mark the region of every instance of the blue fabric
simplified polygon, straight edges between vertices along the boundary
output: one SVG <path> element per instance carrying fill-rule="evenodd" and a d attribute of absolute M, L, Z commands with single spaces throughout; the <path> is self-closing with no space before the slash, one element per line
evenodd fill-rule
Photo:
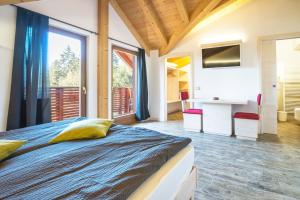
<path fill-rule="evenodd" d="M 10 130 L 25 127 L 43 123 L 50 122 L 50 105 L 49 88 L 47 59 L 48 49 L 49 18 L 40 14 L 21 8 L 17 8 L 17 17 L 15 41 L 13 66 L 11 90 L 9 109 L 7 125 L 7 130 Z"/>
<path fill-rule="evenodd" d="M 149 111 L 148 108 L 148 94 L 147 75 L 146 67 L 145 54 L 145 50 L 143 49 L 139 49 L 138 54 L 137 61 L 138 59 L 137 65 L 138 63 L 137 72 L 137 87 L 136 106 L 136 119 L 139 121 L 145 120 L 150 117 Z"/>

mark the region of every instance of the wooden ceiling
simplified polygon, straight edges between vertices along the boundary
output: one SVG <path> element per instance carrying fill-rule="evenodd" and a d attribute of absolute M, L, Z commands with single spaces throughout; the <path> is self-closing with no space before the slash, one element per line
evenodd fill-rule
<path fill-rule="evenodd" d="M 110 0 L 113 7 L 139 42 L 142 47 L 147 51 L 159 49 L 161 56 L 166 54 L 172 50 L 196 25 L 210 15 L 233 3 L 238 0 Z"/>
<path fill-rule="evenodd" d="M 15 4 L 27 2 L 36 1 L 40 1 L 38 0 L 0 0 L 0 7 L 2 5 Z"/>
<path fill-rule="evenodd" d="M 212 14 L 217 12 L 235 2 L 239 0 L 109 0 L 116 11 L 143 48 L 144 48 L 148 54 L 150 50 L 155 50 L 159 49 L 160 57 L 171 51 L 196 25 Z M 21 2 L 38 1 L 36 0 L 0 0 L 0 5 L 23 3 Z"/>

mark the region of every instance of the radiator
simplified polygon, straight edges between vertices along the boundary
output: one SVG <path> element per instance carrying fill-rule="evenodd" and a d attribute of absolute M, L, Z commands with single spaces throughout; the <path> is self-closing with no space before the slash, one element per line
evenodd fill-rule
<path fill-rule="evenodd" d="M 283 84 L 284 86 L 284 93 L 285 98 L 284 103 L 285 107 L 285 111 L 289 113 L 294 113 L 294 109 L 297 107 L 300 107 L 300 81 L 296 82 L 297 81 L 288 81 Z"/>

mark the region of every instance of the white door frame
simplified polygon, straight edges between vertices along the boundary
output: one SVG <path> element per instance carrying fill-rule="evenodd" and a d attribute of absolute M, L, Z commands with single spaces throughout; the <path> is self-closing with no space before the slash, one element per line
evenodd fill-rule
<path fill-rule="evenodd" d="M 193 53 L 191 52 L 178 52 L 180 53 L 175 53 L 169 54 L 160 58 L 161 67 L 163 67 L 163 87 L 162 87 L 159 89 L 164 91 L 161 93 L 163 93 L 161 101 L 161 107 L 163 111 L 162 116 L 162 121 L 167 121 L 167 115 L 168 117 L 167 108 L 168 108 L 167 101 L 167 67 L 165 63 L 168 58 L 181 57 L 189 56 L 191 59 L 190 66 L 189 79 L 189 92 L 190 98 L 193 98 L 194 96 L 194 62 Z"/>
<path fill-rule="evenodd" d="M 264 92 L 264 88 L 265 86 L 263 84 L 263 74 L 262 57 L 262 45 L 264 41 L 273 41 L 289 39 L 300 38 L 300 32 L 294 32 L 296 33 L 292 33 L 280 34 L 270 35 L 262 36 L 258 37 L 257 48 L 258 48 L 258 52 L 259 70 L 259 77 L 260 84 L 259 82 L 260 87 L 260 91 Z M 261 120 L 262 124 L 263 122 L 263 120 Z M 263 123 L 262 125 L 263 128 Z M 264 95 L 263 93 L 262 95 Z M 276 132 L 275 134 L 277 134 Z M 277 99 L 276 100 L 277 102 Z M 276 114 L 277 116 L 277 113 Z M 277 118 L 276 119 L 277 121 Z"/>

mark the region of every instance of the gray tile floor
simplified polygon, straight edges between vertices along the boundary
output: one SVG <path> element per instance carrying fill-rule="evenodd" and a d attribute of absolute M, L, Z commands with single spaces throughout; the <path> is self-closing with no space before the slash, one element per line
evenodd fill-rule
<path fill-rule="evenodd" d="M 195 200 L 224 200 L 228 199 L 233 200 L 255 199 L 270 200 L 289 200 L 300 199 L 300 126 L 295 123 L 283 123 L 279 124 L 279 135 L 262 134 L 257 142 L 237 140 L 233 137 L 229 137 L 198 133 L 184 131 L 182 121 L 170 121 L 168 122 L 151 122 L 136 124 L 135 126 L 143 127 L 178 136 L 190 137 L 195 150 L 195 163 L 198 169 L 198 176 L 197 187 L 195 195 Z"/>

